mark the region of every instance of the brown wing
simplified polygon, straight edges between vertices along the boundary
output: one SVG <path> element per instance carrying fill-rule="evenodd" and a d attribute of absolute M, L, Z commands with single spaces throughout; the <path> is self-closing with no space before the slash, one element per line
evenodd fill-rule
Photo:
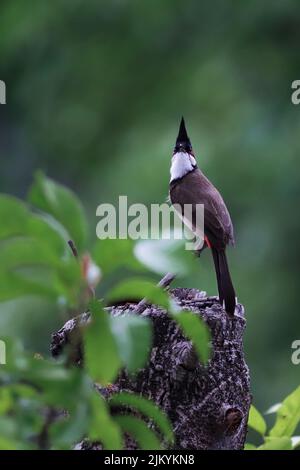
<path fill-rule="evenodd" d="M 198 168 L 188 174 L 178 182 L 171 183 L 170 190 L 170 197 L 172 204 L 178 204 L 183 208 L 184 203 L 193 205 L 200 204 L 204 204 L 204 231 L 210 242 L 216 248 L 224 248 L 229 243 L 234 244 L 233 228 L 230 216 L 225 204 L 219 192 Z M 190 221 L 195 232 L 195 210 L 193 210 L 193 220 Z"/>

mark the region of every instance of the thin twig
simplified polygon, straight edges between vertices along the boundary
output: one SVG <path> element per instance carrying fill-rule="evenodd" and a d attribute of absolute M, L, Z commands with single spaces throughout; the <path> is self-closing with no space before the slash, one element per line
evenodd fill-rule
<path fill-rule="evenodd" d="M 37 442 L 39 449 L 44 450 L 48 449 L 50 446 L 50 429 L 51 425 L 57 416 L 57 411 L 52 407 L 48 407 L 45 411 L 45 420 L 42 426 L 42 428 L 38 436 L 37 437 Z"/>
<path fill-rule="evenodd" d="M 171 273 L 167 273 L 159 282 L 157 285 L 160 287 L 165 288 L 167 288 L 173 281 L 176 277 L 177 276 Z M 145 298 L 143 298 L 138 304 L 134 311 L 135 314 L 139 314 L 143 312 L 145 309 L 147 305 L 147 299 Z"/>
<path fill-rule="evenodd" d="M 68 243 L 69 247 L 70 247 L 73 254 L 75 258 L 78 258 L 78 252 L 74 242 L 71 240 L 69 240 Z"/>
<path fill-rule="evenodd" d="M 168 273 L 159 281 L 158 286 L 164 288 L 170 287 L 169 286 L 173 281 L 176 277 L 176 275 L 171 273 Z"/>

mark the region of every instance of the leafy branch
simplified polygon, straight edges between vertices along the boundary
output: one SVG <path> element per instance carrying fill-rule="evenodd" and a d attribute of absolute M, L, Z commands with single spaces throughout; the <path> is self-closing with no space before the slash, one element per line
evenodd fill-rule
<path fill-rule="evenodd" d="M 122 449 L 124 432 L 131 434 L 141 448 L 152 449 L 171 444 L 173 437 L 171 426 L 167 418 L 158 407 L 141 396 L 122 394 L 112 397 L 108 404 L 95 389 L 93 381 L 102 387 L 113 382 L 124 367 L 133 375 L 147 363 L 152 340 L 152 324 L 147 318 L 134 314 L 111 317 L 105 309 L 107 303 L 119 302 L 127 298 L 142 302 L 144 309 L 148 302 L 161 306 L 179 324 L 183 332 L 193 343 L 196 352 L 205 364 L 209 358 L 209 330 L 205 323 L 191 312 L 180 310 L 172 301 L 164 289 L 165 285 L 156 285 L 147 278 L 147 245 L 136 250 L 131 240 L 97 240 L 92 246 L 88 246 L 88 226 L 82 205 L 73 192 L 38 172 L 29 191 L 27 203 L 7 195 L 0 195 L 0 218 L 6 222 L 0 226 L 0 301 L 15 299 L 30 295 L 46 298 L 63 307 L 67 315 L 89 310 L 91 319 L 82 331 L 84 342 L 84 367 L 74 369 L 67 357 L 56 363 L 24 350 L 18 342 L 7 339 L 8 358 L 6 367 L 0 369 L 0 448 L 69 448 L 84 437 L 97 441 L 106 449 Z M 108 279 L 125 266 L 130 276 L 102 293 L 103 302 L 90 294 L 100 286 L 102 278 Z M 169 250 L 164 256 L 170 266 L 175 264 L 177 255 L 183 250 Z M 129 410 L 135 409 L 134 415 L 126 413 L 119 414 L 111 413 L 110 409 L 117 405 Z M 159 428 L 156 434 L 146 425 L 150 420 Z M 151 253 L 155 254 L 155 249 L 151 244 Z M 180 258 L 180 266 L 185 265 Z"/>

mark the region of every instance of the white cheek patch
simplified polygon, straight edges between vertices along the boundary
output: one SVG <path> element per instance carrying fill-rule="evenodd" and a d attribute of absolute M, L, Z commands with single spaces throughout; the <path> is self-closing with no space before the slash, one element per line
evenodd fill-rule
<path fill-rule="evenodd" d="M 194 166 L 196 166 L 196 161 L 193 156 L 192 156 L 185 152 L 178 152 L 173 155 L 172 160 L 170 172 L 171 176 L 170 181 L 172 181 L 176 179 L 181 178 L 194 169 Z"/>
<path fill-rule="evenodd" d="M 197 165 L 195 158 L 191 155 L 190 154 L 190 159 L 193 166 L 193 167 Z"/>

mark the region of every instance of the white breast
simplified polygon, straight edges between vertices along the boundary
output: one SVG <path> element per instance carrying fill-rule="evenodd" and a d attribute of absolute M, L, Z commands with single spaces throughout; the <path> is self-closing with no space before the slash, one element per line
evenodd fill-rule
<path fill-rule="evenodd" d="M 178 152 L 173 155 L 172 159 L 170 172 L 171 176 L 170 181 L 172 181 L 176 179 L 181 178 L 194 169 L 196 162 L 193 156 L 185 152 Z"/>

